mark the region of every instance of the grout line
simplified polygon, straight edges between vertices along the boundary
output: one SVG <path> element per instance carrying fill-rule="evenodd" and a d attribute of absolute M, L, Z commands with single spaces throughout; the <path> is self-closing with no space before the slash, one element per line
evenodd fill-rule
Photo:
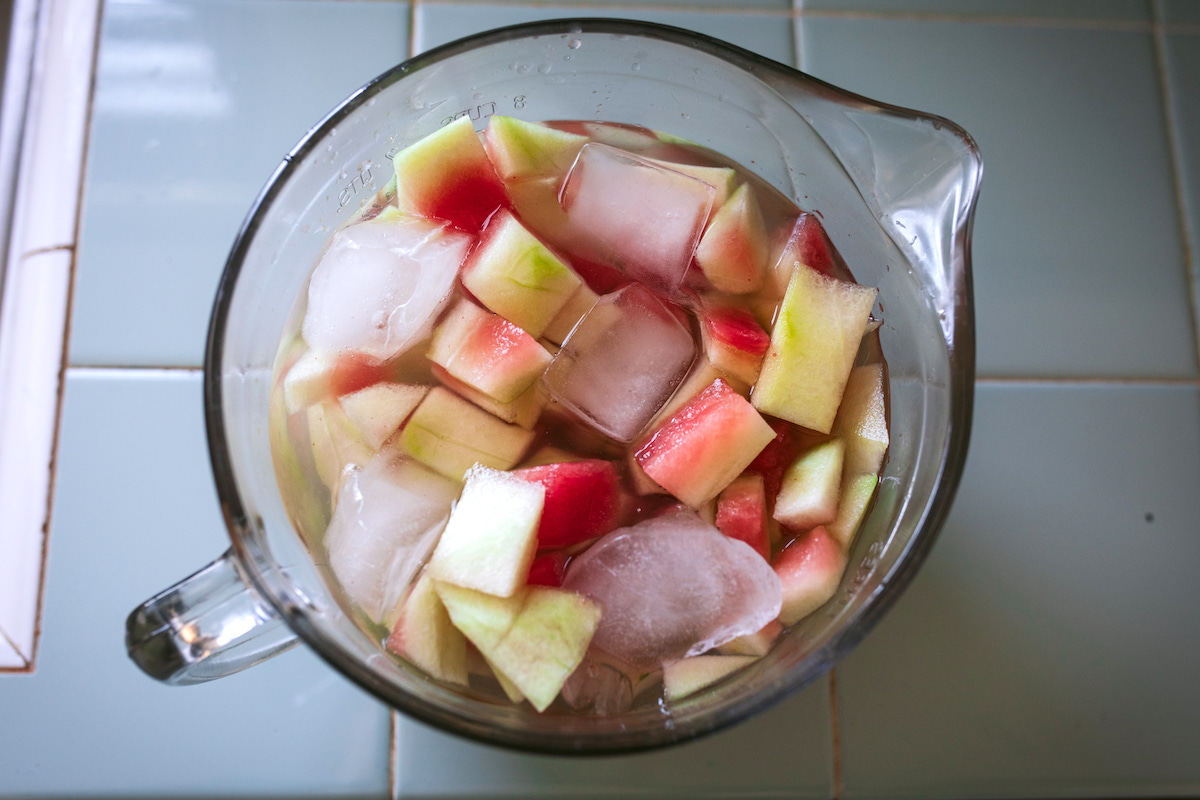
<path fill-rule="evenodd" d="M 836 667 L 830 669 L 829 674 L 830 706 L 831 722 L 833 791 L 832 800 L 841 800 L 844 790 L 841 751 L 841 744 L 838 705 L 838 696 Z"/>
<path fill-rule="evenodd" d="M 68 365 L 66 369 L 67 375 L 87 375 L 95 377 L 114 377 L 157 374 L 166 375 L 202 375 L 204 371 L 203 367 L 183 366 L 143 365 Z"/>
<path fill-rule="evenodd" d="M 398 711 L 391 710 L 389 716 L 389 744 L 388 767 L 388 800 L 395 800 L 398 796 L 397 777 L 396 770 L 398 726 Z"/>
<path fill-rule="evenodd" d="M 798 71 L 805 72 L 802 25 L 803 21 L 801 14 L 803 6 L 803 0 L 792 0 L 792 36 L 794 56 L 794 66 Z"/>
<path fill-rule="evenodd" d="M 1185 386 L 1200 387 L 1200 377 L 1159 378 L 1151 377 L 1119 376 L 1108 377 L 1102 376 L 1085 376 L 1081 377 L 1067 376 L 1054 377 L 1040 376 L 1002 376 L 976 375 L 975 385 L 1001 384 L 1083 385 L 1143 386 L 1147 387 L 1160 386 Z"/>
<path fill-rule="evenodd" d="M 1177 131 L 1178 120 L 1175 111 L 1175 94 L 1167 61 L 1167 43 L 1162 18 L 1162 0 L 1153 0 L 1151 10 L 1154 25 L 1153 44 L 1159 81 L 1175 199 L 1177 220 L 1179 225 L 1184 271 L 1187 284 L 1195 353 L 1200 367 L 1200 300 L 1197 296 L 1198 287 L 1193 258 L 1195 252 L 1187 211 L 1184 185 L 1182 148 Z"/>
<path fill-rule="evenodd" d="M 416 12 L 418 0 L 411 0 L 408 6 L 408 39 L 406 44 L 407 52 L 404 60 L 408 60 L 413 58 L 415 54 L 415 50 L 417 23 L 417 14 Z"/>

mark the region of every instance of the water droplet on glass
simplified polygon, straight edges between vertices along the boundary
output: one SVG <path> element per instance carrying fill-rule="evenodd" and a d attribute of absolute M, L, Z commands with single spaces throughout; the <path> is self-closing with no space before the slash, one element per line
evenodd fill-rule
<path fill-rule="evenodd" d="M 537 71 L 542 74 L 549 74 L 552 69 L 552 65 L 548 63 L 546 64 L 538 65 Z"/>
<path fill-rule="evenodd" d="M 689 114 L 685 112 L 680 114 L 683 119 L 690 119 L 690 114 Z"/>
<path fill-rule="evenodd" d="M 573 38 L 567 42 L 570 49 L 577 49 L 581 46 L 582 42 L 578 39 Z"/>
<path fill-rule="evenodd" d="M 640 71 L 641 67 L 640 63 L 634 62 L 631 67 L 633 71 Z"/>

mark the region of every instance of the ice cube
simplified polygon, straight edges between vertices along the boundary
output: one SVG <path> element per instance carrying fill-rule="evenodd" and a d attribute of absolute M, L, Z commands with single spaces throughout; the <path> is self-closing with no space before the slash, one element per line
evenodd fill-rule
<path fill-rule="evenodd" d="M 308 304 L 302 330 L 304 339 L 314 351 L 356 350 L 385 361 L 430 334 L 434 321 L 449 300 L 459 268 L 475 238 L 431 220 L 402 216 L 390 209 L 374 219 L 337 231 L 313 272 L 308 292 Z"/>
<path fill-rule="evenodd" d="M 568 336 L 543 377 L 545 387 L 555 399 L 600 431 L 620 442 L 630 443 L 671 396 L 689 370 L 697 350 L 695 339 L 676 311 L 640 284 L 632 284 L 599 299 Z"/>
<path fill-rule="evenodd" d="M 561 691 L 564 701 L 573 709 L 579 711 L 591 710 L 600 715 L 611 715 L 629 710 L 633 702 L 633 690 L 631 681 L 626 675 L 611 665 L 586 658 L 564 684 Z"/>
<path fill-rule="evenodd" d="M 449 516 L 452 504 L 459 495 L 460 486 L 386 447 L 362 469 L 351 471 L 343 482 L 325 538 L 331 568 L 352 602 L 358 605 L 375 621 L 382 621 L 394 608 L 419 568 L 431 552 Z"/>
<path fill-rule="evenodd" d="M 610 533 L 572 561 L 562 586 L 600 602 L 604 611 L 591 645 L 636 667 L 653 668 L 667 662 L 708 651 L 735 638 L 758 631 L 779 615 L 782 602 L 781 582 L 767 562 L 745 543 L 726 537 L 691 511 L 674 511 Z"/>
<path fill-rule="evenodd" d="M 598 143 L 585 144 L 564 183 L 561 200 L 572 241 L 572 252 L 617 267 L 636 279 L 662 290 L 672 291 L 682 284 L 718 191 L 710 184 L 656 162 Z"/>

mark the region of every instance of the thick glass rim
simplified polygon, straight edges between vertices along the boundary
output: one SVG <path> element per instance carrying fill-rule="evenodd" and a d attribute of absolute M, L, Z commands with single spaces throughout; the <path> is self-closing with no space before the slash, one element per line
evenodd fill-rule
<path fill-rule="evenodd" d="M 766 708 L 814 680 L 859 643 L 896 601 L 925 561 L 949 512 L 966 458 L 971 427 L 975 372 L 975 354 L 970 247 L 982 160 L 975 142 L 964 129 L 941 117 L 865 98 L 728 43 L 695 32 L 654 23 L 609 18 L 565 18 L 511 26 L 480 33 L 437 47 L 403 62 L 356 90 L 308 131 L 275 170 L 251 206 L 236 237 L 217 288 L 208 333 L 204 372 L 204 399 L 207 436 L 216 489 L 231 540 L 248 583 L 275 607 L 295 633 L 327 662 L 396 710 L 437 727 L 494 745 L 539 753 L 612 754 L 665 746 L 719 730 Z M 254 535 L 262 521 L 249 518 L 237 486 L 227 441 L 222 398 L 224 331 L 246 254 L 263 220 L 298 167 L 332 129 L 389 86 L 424 69 L 478 48 L 518 39 L 574 34 L 607 34 L 655 40 L 696 50 L 754 74 L 772 73 L 788 81 L 802 80 L 817 95 L 853 109 L 929 122 L 960 137 L 976 163 L 961 225 L 954 233 L 952 269 L 955 288 L 952 348 L 948 343 L 950 419 L 936 487 L 905 550 L 875 592 L 828 642 L 805 661 L 813 668 L 793 671 L 772 687 L 717 708 L 683 735 L 655 741 L 609 742 L 599 739 L 563 748 L 543 731 L 485 730 L 401 691 L 324 639 L 299 611 L 300 603 L 275 584 L 261 566 L 272 561 Z"/>

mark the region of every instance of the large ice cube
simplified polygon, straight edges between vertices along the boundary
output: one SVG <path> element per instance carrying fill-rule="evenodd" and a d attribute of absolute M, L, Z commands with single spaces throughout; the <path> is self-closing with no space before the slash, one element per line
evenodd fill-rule
<path fill-rule="evenodd" d="M 359 223 L 337 232 L 312 274 L 308 294 L 308 304 L 302 330 L 305 340 L 314 351 L 358 350 L 385 361 L 430 334 L 434 321 L 449 300 L 459 268 L 475 238 L 431 220 L 401 216 L 391 208 L 371 221 Z"/>
<path fill-rule="evenodd" d="M 572 242 L 571 251 L 616 267 L 633 277 L 659 289 L 670 291 L 682 284 L 718 191 L 710 184 L 652 161 L 606 145 L 591 143 L 584 146 L 563 185 L 561 200 Z"/>
<path fill-rule="evenodd" d="M 641 285 L 632 284 L 599 299 L 568 336 L 543 377 L 546 388 L 558 401 L 605 434 L 621 442 L 631 442 L 670 397 L 689 370 L 697 349 L 692 332 L 670 307 Z"/>
<path fill-rule="evenodd" d="M 655 667 L 673 660 L 701 653 L 739 637 L 759 630 L 779 615 L 782 601 L 781 582 L 767 562 L 745 543 L 725 536 L 691 511 L 676 511 L 609 533 L 571 563 L 562 586 L 600 602 L 604 611 L 591 644 L 637 667 Z"/>
<path fill-rule="evenodd" d="M 459 495 L 460 486 L 386 447 L 361 470 L 351 472 L 343 482 L 335 510 L 325 536 L 330 566 L 349 597 L 376 621 L 382 621 L 392 611 L 419 568 L 431 552 L 449 516 L 452 504 Z"/>

